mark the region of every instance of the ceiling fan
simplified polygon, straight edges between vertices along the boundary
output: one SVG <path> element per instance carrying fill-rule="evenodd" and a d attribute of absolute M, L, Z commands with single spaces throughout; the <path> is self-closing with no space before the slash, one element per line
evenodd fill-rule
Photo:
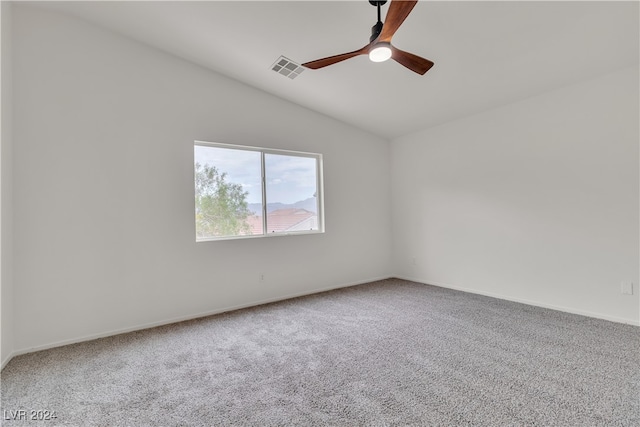
<path fill-rule="evenodd" d="M 433 62 L 397 48 L 390 43 L 393 36 L 415 6 L 418 1 L 391 0 L 384 24 L 380 20 L 380 7 L 385 4 L 387 0 L 369 0 L 370 4 L 377 7 L 378 21 L 371 29 L 372 33 L 369 44 L 358 50 L 305 63 L 301 65 L 311 69 L 319 69 L 351 58 L 356 56 L 368 54 L 371 61 L 376 62 L 381 62 L 392 59 L 409 69 L 421 75 L 425 74 L 434 64 Z"/>

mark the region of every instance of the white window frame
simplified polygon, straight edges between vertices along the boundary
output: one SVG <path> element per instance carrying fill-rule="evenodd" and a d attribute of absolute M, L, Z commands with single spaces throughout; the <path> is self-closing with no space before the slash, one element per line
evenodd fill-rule
<path fill-rule="evenodd" d="M 262 202 L 262 219 L 263 233 L 254 235 L 242 235 L 200 238 L 197 235 L 194 222 L 194 231 L 197 243 L 212 241 L 276 237 L 296 235 L 317 234 L 321 234 L 325 232 L 324 220 L 323 179 L 323 154 L 298 151 L 278 149 L 274 149 L 261 147 L 202 141 L 196 140 L 193 146 L 213 147 L 227 149 L 246 151 L 252 151 L 261 153 L 261 180 Z M 268 202 L 266 193 L 265 154 L 283 155 L 316 159 L 316 193 L 318 230 L 309 230 L 267 233 L 267 206 Z M 194 212 L 195 210 L 195 187 L 194 189 Z M 195 164 L 195 151 L 194 149 L 194 166 Z M 195 181 L 195 166 L 194 168 L 194 183 Z"/>

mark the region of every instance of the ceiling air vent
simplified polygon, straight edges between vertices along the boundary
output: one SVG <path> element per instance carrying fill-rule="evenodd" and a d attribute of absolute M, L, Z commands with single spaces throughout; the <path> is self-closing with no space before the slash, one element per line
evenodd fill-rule
<path fill-rule="evenodd" d="M 304 71 L 304 67 L 283 56 L 281 56 L 272 66 L 272 70 L 279 73 L 292 79 L 296 78 L 298 75 Z"/>

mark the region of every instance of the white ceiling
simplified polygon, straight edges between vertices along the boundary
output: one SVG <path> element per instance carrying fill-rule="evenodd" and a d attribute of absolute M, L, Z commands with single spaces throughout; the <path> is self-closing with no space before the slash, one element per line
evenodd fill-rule
<path fill-rule="evenodd" d="M 68 13 L 193 62 L 290 101 L 389 139 L 603 74 L 639 62 L 639 2 L 594 2 L 448 1 L 442 2 L 420 1 L 393 38 L 394 46 L 434 61 L 436 65 L 422 77 L 391 61 L 375 64 L 364 55 L 320 70 L 306 70 L 294 81 L 271 70 L 271 66 L 281 54 L 300 63 L 358 49 L 368 43 L 371 27 L 376 21 L 376 10 L 365 0 L 351 1 L 225 1 L 172 2 L 158 1 L 136 2 L 48 2 L 43 6 Z M 383 20 L 388 6 L 383 6 Z"/>

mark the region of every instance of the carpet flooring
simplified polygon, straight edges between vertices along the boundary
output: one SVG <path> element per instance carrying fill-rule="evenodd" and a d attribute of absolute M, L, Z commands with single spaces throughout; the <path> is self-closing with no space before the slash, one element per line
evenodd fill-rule
<path fill-rule="evenodd" d="M 396 279 L 390 279 L 165 326 L 86 342 L 15 357 L 1 373 L 2 425 L 143 426 L 397 426 L 640 426 L 640 328 Z M 45 417 L 50 413 L 33 411 L 54 411 L 56 419 L 35 421 L 30 416 Z M 25 411 L 26 420 L 19 420 L 21 411 Z"/>

